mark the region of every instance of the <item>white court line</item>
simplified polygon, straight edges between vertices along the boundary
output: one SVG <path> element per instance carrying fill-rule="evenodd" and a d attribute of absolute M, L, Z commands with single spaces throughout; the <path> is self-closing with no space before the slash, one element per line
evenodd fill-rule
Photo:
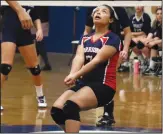
<path fill-rule="evenodd" d="M 92 131 L 80 131 L 80 133 L 134 133 L 134 132 L 120 131 L 98 131 L 100 130 L 96 131 L 90 130 Z M 36 133 L 65 133 L 62 131 L 43 131 L 41 132 L 33 132 Z"/>

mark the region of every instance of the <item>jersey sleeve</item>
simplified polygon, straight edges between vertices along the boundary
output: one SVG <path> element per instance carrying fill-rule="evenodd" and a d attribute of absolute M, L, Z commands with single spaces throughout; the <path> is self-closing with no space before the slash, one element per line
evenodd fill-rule
<path fill-rule="evenodd" d="M 151 28 L 151 20 L 148 14 L 145 13 L 144 16 L 144 23 L 142 29 L 143 32 L 147 34 L 146 35 L 150 32 Z"/>
<path fill-rule="evenodd" d="M 91 15 L 92 15 L 92 12 L 94 8 L 90 7 L 87 9 L 86 20 L 86 21 L 85 25 L 89 27 L 93 27 L 94 23 L 93 25 L 93 19 Z"/>
<path fill-rule="evenodd" d="M 79 45 L 83 45 L 83 37 L 85 36 L 81 36 L 79 41 Z"/>
<path fill-rule="evenodd" d="M 35 7 L 31 9 L 29 13 L 33 21 L 38 20 L 36 19 L 40 19 L 40 16 L 39 16 L 37 11 Z"/>
<path fill-rule="evenodd" d="M 109 46 L 111 46 L 115 48 L 116 48 L 117 51 L 120 51 L 121 40 L 120 40 L 119 36 L 115 35 L 117 34 L 111 34 L 113 35 L 109 36 L 107 42 L 105 44 Z"/>

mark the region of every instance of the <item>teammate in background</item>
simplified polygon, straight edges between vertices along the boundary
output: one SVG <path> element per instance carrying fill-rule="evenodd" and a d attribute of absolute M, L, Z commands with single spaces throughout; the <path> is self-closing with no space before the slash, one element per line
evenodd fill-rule
<path fill-rule="evenodd" d="M 141 46 L 141 42 L 140 41 L 144 38 L 146 38 L 151 29 L 151 20 L 148 14 L 144 12 L 144 7 L 142 6 L 139 6 L 135 7 L 135 14 L 131 16 L 130 21 L 131 19 L 132 25 L 131 23 L 132 37 L 132 41 L 133 41 L 131 45 L 131 48 L 133 51 L 137 56 L 143 66 L 143 69 L 145 69 L 148 63 L 147 58 L 148 56 L 149 58 L 149 54 L 144 48 L 144 52 L 142 52 L 138 49 L 141 48 L 138 46 Z"/>
<path fill-rule="evenodd" d="M 120 46 L 121 42 L 119 36 L 114 33 L 116 24 L 116 20 L 113 9 L 110 6 L 104 5 L 96 8 L 93 12 L 93 22 L 95 26 L 95 32 L 91 34 L 82 37 L 79 45 L 77 51 L 75 58 L 73 60 L 71 69 L 70 74 L 66 77 L 64 81 L 67 86 L 73 85 L 78 78 L 82 77 L 83 84 L 78 84 L 66 91 L 55 101 L 51 110 L 51 115 L 54 121 L 63 128 L 66 133 L 74 132 L 78 133 L 80 128 L 80 117 L 79 112 L 83 110 L 88 110 L 94 108 L 100 107 L 105 105 L 112 100 L 116 91 L 116 67 L 119 57 Z"/>
<path fill-rule="evenodd" d="M 153 57 L 157 57 L 159 52 L 158 53 L 159 48 L 162 48 L 162 8 L 158 8 L 156 11 L 156 23 L 152 28 L 147 37 L 148 38 L 143 38 L 141 41 L 142 43 L 140 47 L 139 48 L 142 52 L 146 51 L 146 53 L 149 53 L 149 57 L 148 57 L 149 62 L 149 66 L 144 70 L 143 74 L 146 75 L 151 75 L 155 74 L 161 76 L 162 74 L 162 66 L 159 70 L 156 66 L 156 62 L 152 60 Z"/>
<path fill-rule="evenodd" d="M 24 6 L 20 6 L 18 2 L 14 1 L 5 1 L 10 5 L 2 8 L 4 8 L 2 13 L 4 22 L 3 24 L 2 35 L 1 52 L 2 50 L 1 69 L 1 89 L 6 79 L 12 68 L 13 61 L 15 53 L 16 48 L 17 46 L 20 52 L 23 57 L 27 67 L 30 71 L 32 74 L 33 81 L 36 89 L 37 98 L 38 102 L 38 107 L 47 107 L 47 105 L 44 94 L 43 93 L 43 86 L 41 76 L 40 74 L 41 72 L 38 62 L 36 50 L 30 30 L 33 27 L 33 21 L 35 25 L 37 30 L 36 36 L 36 40 L 41 41 L 43 37 L 40 19 L 39 18 L 36 12 L 34 7 Z"/>
<path fill-rule="evenodd" d="M 117 21 L 117 25 L 115 27 L 116 30 L 115 31 L 120 37 L 121 35 L 121 29 L 123 30 L 124 38 L 124 45 L 123 49 L 120 53 L 120 60 L 126 61 L 124 60 L 128 59 L 128 53 L 129 47 L 131 40 L 131 33 L 130 26 L 131 24 L 127 14 L 124 8 L 120 7 L 115 7 L 113 8 Z M 114 116 L 113 117 L 114 105 L 114 101 L 111 102 L 104 106 L 104 112 L 102 118 L 98 121 L 97 126 L 103 126 L 107 125 L 109 126 L 115 123 Z M 90 7 L 92 8 L 88 8 L 87 16 L 86 21 L 84 33 L 84 35 L 90 34 L 92 31 L 94 23 L 93 25 L 93 23 L 92 12 L 94 8 Z M 128 71 L 128 63 L 127 61 L 123 63 L 118 70 L 121 71 Z M 121 39 L 122 41 L 122 38 Z"/>

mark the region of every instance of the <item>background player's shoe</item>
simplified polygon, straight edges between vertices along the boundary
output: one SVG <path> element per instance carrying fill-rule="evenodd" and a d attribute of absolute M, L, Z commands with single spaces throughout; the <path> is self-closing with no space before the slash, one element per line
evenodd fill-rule
<path fill-rule="evenodd" d="M 42 97 L 37 97 L 38 105 L 39 108 L 46 108 L 47 106 L 47 105 L 46 101 L 45 96 L 40 96 Z"/>
<path fill-rule="evenodd" d="M 160 68 L 155 74 L 156 76 L 161 77 L 162 77 L 162 68 Z"/>
<path fill-rule="evenodd" d="M 1 105 L 1 110 L 3 110 L 3 107 Z"/>
<path fill-rule="evenodd" d="M 143 73 L 143 75 L 154 75 L 156 70 L 152 69 L 148 67 Z"/>
<path fill-rule="evenodd" d="M 126 66 L 121 65 L 118 69 L 118 72 L 129 72 L 129 68 L 130 67 Z"/>
<path fill-rule="evenodd" d="M 96 124 L 97 127 L 107 127 L 111 126 L 116 123 L 113 116 L 105 115 L 102 116 L 102 117 Z"/>

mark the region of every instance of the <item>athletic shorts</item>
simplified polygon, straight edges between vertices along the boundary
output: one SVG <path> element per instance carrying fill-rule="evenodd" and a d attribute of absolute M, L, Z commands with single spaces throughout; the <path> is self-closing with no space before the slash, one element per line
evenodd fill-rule
<path fill-rule="evenodd" d="M 103 106 L 107 104 L 111 101 L 112 101 L 113 98 L 115 94 L 115 90 L 108 86 L 101 83 L 96 83 L 98 82 L 94 83 L 92 83 L 84 84 L 81 80 L 81 82 L 79 81 L 76 83 L 77 84 L 68 90 L 72 90 L 72 91 L 76 92 L 85 86 L 86 86 L 90 87 L 93 91 L 97 99 L 98 103 L 98 107 L 99 107 Z M 88 96 L 89 98 L 89 95 Z"/>
<path fill-rule="evenodd" d="M 17 46 L 17 47 L 29 45 L 33 44 L 33 40 L 32 35 L 30 30 L 24 30 L 21 26 L 21 24 L 16 13 L 10 8 L 9 8 L 7 9 L 6 9 L 3 16 L 3 20 L 2 35 L 2 43 L 5 42 L 11 42 L 16 44 Z"/>

